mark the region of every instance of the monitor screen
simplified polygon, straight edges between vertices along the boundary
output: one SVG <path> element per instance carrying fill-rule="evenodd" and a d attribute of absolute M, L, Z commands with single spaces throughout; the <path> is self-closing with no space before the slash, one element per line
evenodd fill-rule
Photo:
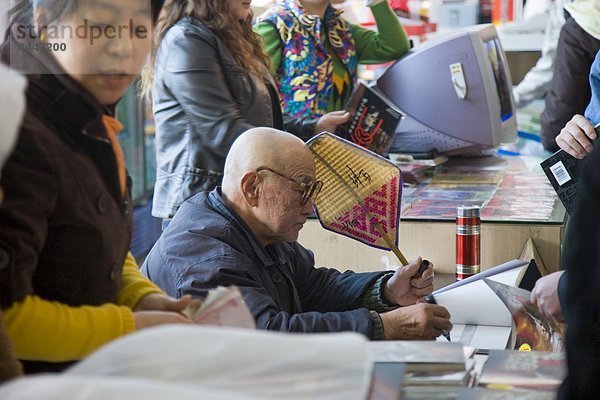
<path fill-rule="evenodd" d="M 486 24 L 463 29 L 431 39 L 412 49 L 404 56 L 393 64 L 377 81 L 376 88 L 403 116 L 396 129 L 390 152 L 415 153 L 426 153 L 434 151 L 447 155 L 472 154 L 516 140 L 516 122 L 511 79 L 503 49 L 494 25 Z"/>
<path fill-rule="evenodd" d="M 500 117 L 502 121 L 505 121 L 513 115 L 513 111 L 511 99 L 511 87 L 506 77 L 508 76 L 503 57 L 501 57 L 502 49 L 498 37 L 484 42 L 484 46 L 487 52 L 493 73 L 500 104 Z"/>

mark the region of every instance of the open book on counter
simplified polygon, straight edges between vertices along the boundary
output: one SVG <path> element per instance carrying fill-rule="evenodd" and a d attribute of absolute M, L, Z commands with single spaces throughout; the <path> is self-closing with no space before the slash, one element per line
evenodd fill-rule
<path fill-rule="evenodd" d="M 516 344 L 516 338 L 513 334 L 513 316 L 502 299 L 486 282 L 483 278 L 513 287 L 519 287 L 531 290 L 538 278 L 542 275 L 535 262 L 530 261 L 513 260 L 489 269 L 469 278 L 459 281 L 433 292 L 436 302 L 447 308 L 451 315 L 451 321 L 454 327 L 450 333 L 452 341 L 456 341 L 483 350 L 513 348 Z M 447 340 L 442 337 L 437 340 Z"/>

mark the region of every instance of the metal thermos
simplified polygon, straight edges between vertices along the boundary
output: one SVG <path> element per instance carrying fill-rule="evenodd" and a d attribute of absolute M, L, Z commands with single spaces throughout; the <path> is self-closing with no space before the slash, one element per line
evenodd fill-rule
<path fill-rule="evenodd" d="M 456 280 L 462 280 L 480 272 L 480 210 L 478 206 L 457 206 L 456 231 Z"/>

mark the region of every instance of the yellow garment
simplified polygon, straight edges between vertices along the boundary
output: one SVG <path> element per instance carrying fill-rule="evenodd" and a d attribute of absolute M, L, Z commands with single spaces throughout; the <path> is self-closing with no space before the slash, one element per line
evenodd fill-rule
<path fill-rule="evenodd" d="M 18 359 L 53 362 L 59 362 L 79 360 L 110 341 L 135 331 L 135 324 L 132 309 L 143 297 L 151 293 L 162 292 L 156 286 L 140 274 L 136 261 L 129 252 L 123 266 L 122 281 L 117 304 L 108 303 L 100 306 L 86 306 L 72 307 L 62 303 L 45 300 L 35 295 L 29 295 L 21 302 L 4 311 L 4 321 L 6 330 L 13 343 L 15 353 Z"/>
<path fill-rule="evenodd" d="M 118 305 L 126 306 L 131 309 L 134 309 L 138 302 L 147 295 L 153 293 L 162 293 L 161 289 L 145 277 L 140 273 L 138 264 L 132 254 L 128 253 L 124 263 L 121 279 L 121 284 L 117 302 Z"/>
<path fill-rule="evenodd" d="M 127 175 L 124 155 L 119 140 L 118 142 L 117 134 L 122 131 L 123 125 L 116 119 L 107 115 L 103 115 L 102 119 L 112 146 L 117 163 L 121 191 L 121 195 L 124 196 L 126 192 Z"/>
<path fill-rule="evenodd" d="M 581 28 L 596 39 L 600 40 L 600 0 L 577 0 L 564 6 L 565 8 Z"/>

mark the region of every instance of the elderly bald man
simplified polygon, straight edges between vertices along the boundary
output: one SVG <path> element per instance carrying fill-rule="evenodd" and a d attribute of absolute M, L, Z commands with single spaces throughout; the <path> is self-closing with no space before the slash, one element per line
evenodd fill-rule
<path fill-rule="evenodd" d="M 254 128 L 241 135 L 233 144 L 226 160 L 222 188 L 197 194 L 184 203 L 151 251 L 142 267 L 142 272 L 171 296 L 179 297 L 188 294 L 203 298 L 211 288 L 235 284 L 239 287 L 259 327 L 263 329 L 300 332 L 324 332 L 357 331 L 373 339 L 433 339 L 451 328 L 448 311 L 442 306 L 419 302 L 422 296 L 433 291 L 433 264 L 418 278 L 411 278 L 419 268 L 420 258 L 396 272 L 355 273 L 315 267 L 313 253 L 296 242 L 299 233 L 312 211 L 312 203 L 319 191 L 321 183 L 315 180 L 315 166 L 311 152 L 301 140 L 288 133 L 269 128 Z"/>

